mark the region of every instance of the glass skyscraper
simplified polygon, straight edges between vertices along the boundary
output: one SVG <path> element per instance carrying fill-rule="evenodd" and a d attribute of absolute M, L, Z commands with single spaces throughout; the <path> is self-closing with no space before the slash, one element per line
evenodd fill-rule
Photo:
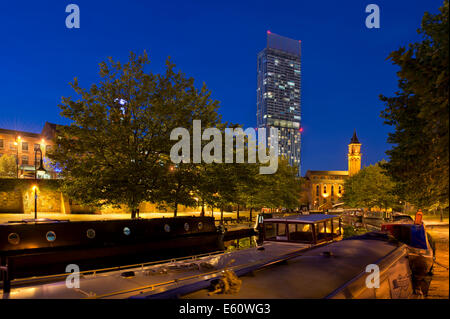
<path fill-rule="evenodd" d="M 278 129 L 278 136 L 279 154 L 289 160 L 290 165 L 298 169 L 298 176 L 300 176 L 301 132 L 301 42 L 278 35 L 272 33 L 268 30 L 267 35 L 267 47 L 262 50 L 258 55 L 257 68 L 257 124 L 259 128 L 266 128 L 269 137 L 270 131 L 270 127 L 274 127 Z M 270 145 L 270 138 L 267 143 Z"/>

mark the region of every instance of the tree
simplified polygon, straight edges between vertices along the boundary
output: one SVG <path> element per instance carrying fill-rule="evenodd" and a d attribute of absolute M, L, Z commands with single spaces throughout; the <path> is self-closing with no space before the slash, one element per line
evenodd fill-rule
<path fill-rule="evenodd" d="M 80 98 L 74 101 L 71 97 L 64 97 L 61 105 L 62 115 L 72 121 L 71 125 L 60 128 L 55 142 L 56 146 L 49 156 L 62 171 L 63 190 L 73 198 L 85 204 L 102 205 L 109 204 L 115 206 L 125 204 L 130 208 L 132 219 L 136 216 L 137 209 L 142 201 L 159 202 L 167 198 L 158 190 L 166 187 L 167 175 L 173 164 L 170 159 L 170 149 L 174 143 L 170 139 L 170 134 L 173 129 L 180 127 L 192 130 L 193 119 L 198 119 L 207 125 L 213 126 L 221 120 L 217 113 L 218 102 L 211 100 L 210 93 L 204 84 L 200 90 L 194 86 L 194 79 L 185 77 L 183 73 L 174 71 L 175 65 L 167 60 L 165 74 L 156 74 L 145 72 L 144 68 L 149 62 L 145 52 L 140 57 L 131 52 L 129 61 L 124 64 L 111 60 L 100 63 L 100 82 L 91 86 L 89 91 L 80 87 L 76 78 L 71 85 Z"/>
<path fill-rule="evenodd" d="M 300 195 L 302 184 L 301 179 L 296 176 L 296 168 L 292 167 L 286 159 L 280 157 L 278 160 L 278 168 L 275 174 L 262 175 L 258 174 L 259 164 L 247 167 L 248 172 L 246 176 L 249 176 L 242 185 L 239 194 L 246 207 L 250 208 L 250 216 L 251 218 L 253 209 L 265 207 L 270 208 L 276 208 L 297 209 L 300 205 Z"/>
<path fill-rule="evenodd" d="M 388 176 L 383 166 L 386 162 L 381 162 L 374 165 L 371 165 L 362 169 L 356 174 L 350 177 L 345 181 L 344 188 L 345 191 L 342 199 L 346 206 L 354 207 L 369 208 L 378 207 L 386 209 L 398 206 L 399 200 L 394 192 L 395 184 L 391 177 Z"/>
<path fill-rule="evenodd" d="M 381 114 L 386 124 L 394 126 L 396 131 L 389 134 L 388 142 L 394 145 L 392 149 L 386 152 L 391 160 L 384 165 L 387 171 L 397 183 L 396 191 L 402 199 L 412 203 L 424 209 L 435 207 L 448 209 L 449 187 L 449 75 L 449 24 L 448 20 L 449 4 L 447 0 L 440 9 L 440 13 L 435 15 L 425 13 L 419 33 L 423 35 L 423 41 L 409 45 L 391 53 L 388 58 L 401 69 L 397 72 L 399 79 L 399 90 L 394 97 L 379 96 L 385 102 L 387 107 Z"/>
<path fill-rule="evenodd" d="M 300 205 L 301 179 L 296 176 L 296 169 L 290 165 L 286 158 L 280 157 L 278 163 L 278 171 L 274 174 L 262 176 L 266 181 L 261 185 L 265 186 L 261 190 L 260 196 L 266 207 L 275 208 L 297 209 Z"/>
<path fill-rule="evenodd" d="M 0 156 L 0 178 L 15 178 L 17 175 L 17 165 L 15 156 L 11 155 L 2 155 L 4 156 Z"/>
<path fill-rule="evenodd" d="M 169 166 L 169 172 L 162 177 L 162 187 L 158 189 L 159 195 L 157 197 L 160 202 L 160 207 L 168 204 L 173 207 L 174 217 L 177 217 L 178 209 L 179 204 L 189 207 L 194 207 L 198 204 L 193 195 L 194 184 L 195 180 L 195 168 L 194 164 L 185 163 L 181 163 L 178 165 Z"/>

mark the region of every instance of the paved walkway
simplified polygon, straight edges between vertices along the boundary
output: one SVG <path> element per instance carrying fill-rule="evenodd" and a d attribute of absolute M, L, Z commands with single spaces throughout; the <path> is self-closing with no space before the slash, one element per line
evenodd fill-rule
<path fill-rule="evenodd" d="M 113 219 L 130 219 L 130 213 L 116 214 L 105 214 L 101 215 L 89 214 L 72 214 L 50 213 L 38 213 L 38 218 L 60 219 L 64 220 L 77 221 L 108 220 Z M 20 221 L 23 219 L 34 219 L 34 214 L 8 214 L 0 213 L 0 223 L 5 223 L 9 221 Z M 152 218 L 173 217 L 173 212 L 167 213 L 141 213 L 140 216 L 142 218 Z M 179 216 L 200 216 L 200 212 L 192 212 L 186 213 L 182 212 L 177 214 Z M 224 218 L 231 218 L 236 219 L 236 212 L 224 212 Z M 216 220 L 220 220 L 220 212 L 216 211 L 218 212 L 214 212 L 214 216 Z M 249 212 L 240 212 L 240 217 L 249 217 Z M 205 217 L 211 217 L 211 212 L 209 211 L 205 213 Z M 253 219 L 258 214 L 254 212 L 253 215 Z"/>

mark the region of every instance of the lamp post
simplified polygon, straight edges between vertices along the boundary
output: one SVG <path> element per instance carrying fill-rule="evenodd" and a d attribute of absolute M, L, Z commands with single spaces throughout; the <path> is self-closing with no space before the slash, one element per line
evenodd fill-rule
<path fill-rule="evenodd" d="M 45 173 L 46 171 L 44 167 L 43 166 L 43 160 L 42 151 L 40 147 L 35 150 L 35 179 L 36 185 L 34 186 L 33 186 L 35 194 L 35 220 L 37 219 L 37 172 L 40 172 Z M 37 155 L 38 151 L 40 154 L 40 163 L 38 168 L 36 168 L 37 160 Z"/>

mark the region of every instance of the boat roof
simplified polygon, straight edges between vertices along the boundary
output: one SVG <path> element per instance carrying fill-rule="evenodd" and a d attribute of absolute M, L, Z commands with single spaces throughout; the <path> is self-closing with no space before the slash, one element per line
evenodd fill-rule
<path fill-rule="evenodd" d="M 234 294 L 212 294 L 206 289 L 196 291 L 180 297 L 182 298 L 193 299 L 205 298 L 218 299 L 222 298 L 243 299 L 263 299 L 267 298 L 280 299 L 300 299 L 305 298 L 310 299 L 327 298 L 353 280 L 360 274 L 365 274 L 366 265 L 379 263 L 386 258 L 389 260 L 396 249 L 403 249 L 396 244 L 382 240 L 356 239 L 350 240 L 344 240 L 312 249 L 295 258 L 289 259 L 288 263 L 259 270 L 251 276 L 247 275 L 241 276 L 242 284 L 240 290 Z"/>
<path fill-rule="evenodd" d="M 302 223 L 312 223 L 329 220 L 333 218 L 337 218 L 340 216 L 336 215 L 316 214 L 311 214 L 309 215 L 285 216 L 285 217 L 272 218 L 264 219 L 264 222 L 283 222 Z"/>

